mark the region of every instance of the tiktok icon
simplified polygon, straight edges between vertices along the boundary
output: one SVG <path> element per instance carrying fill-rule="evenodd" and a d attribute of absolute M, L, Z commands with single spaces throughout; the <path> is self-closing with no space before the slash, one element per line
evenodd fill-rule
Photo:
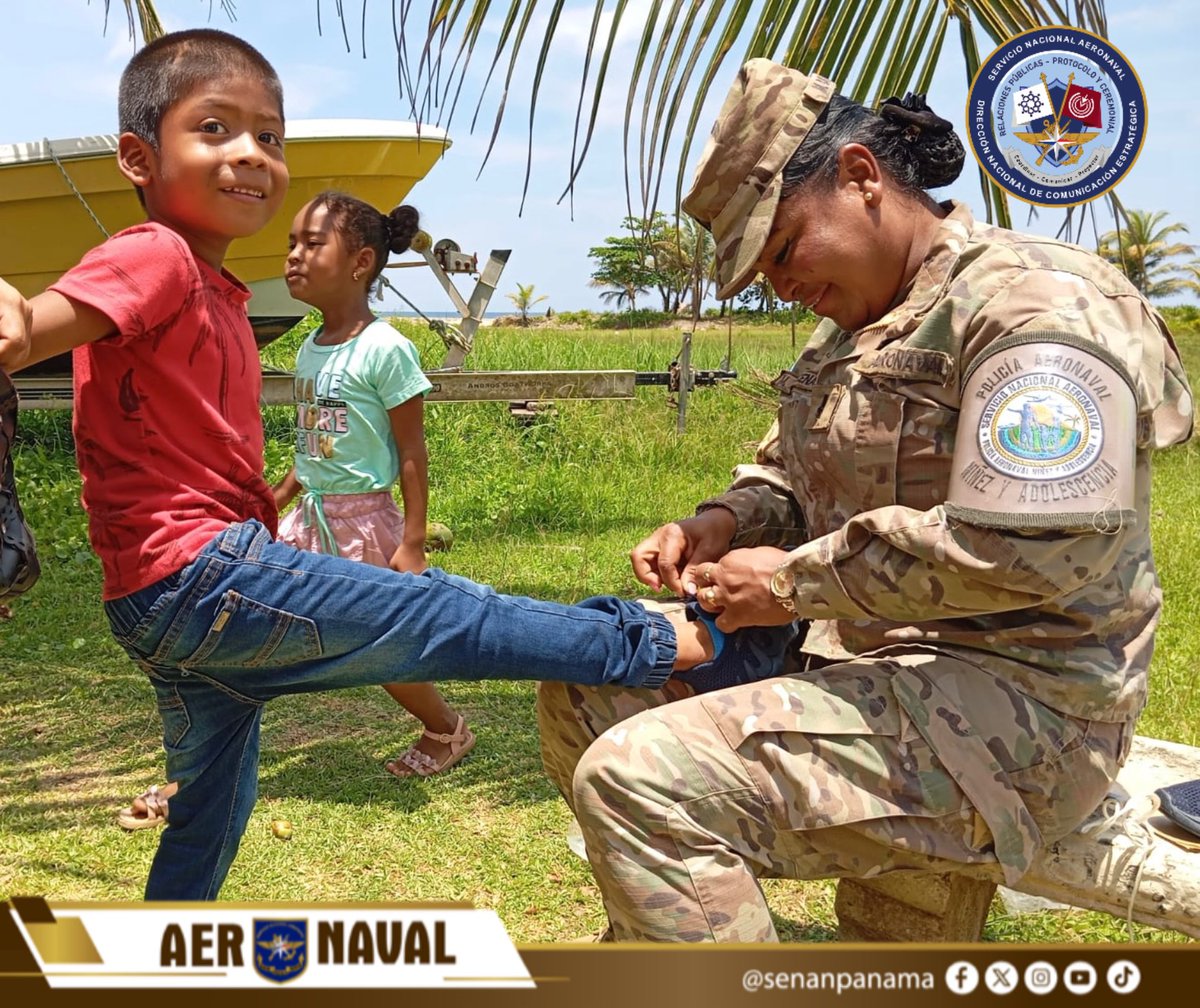
<path fill-rule="evenodd" d="M 1139 968 L 1129 960 L 1119 960 L 1112 963 L 1107 970 L 1107 979 L 1108 985 L 1113 992 L 1120 994 L 1129 994 L 1139 986 L 1141 977 Z"/>

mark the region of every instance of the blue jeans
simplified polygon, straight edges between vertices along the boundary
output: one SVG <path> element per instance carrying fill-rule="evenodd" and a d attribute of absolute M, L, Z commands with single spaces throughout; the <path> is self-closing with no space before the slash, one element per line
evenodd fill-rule
<path fill-rule="evenodd" d="M 414 576 L 275 543 L 263 525 L 252 520 L 231 526 L 212 540 L 193 563 L 156 584 L 104 605 L 114 636 L 152 680 L 163 725 L 168 779 L 180 782 L 146 885 L 147 900 L 215 899 L 227 873 L 256 799 L 262 704 L 279 695 L 393 682 L 490 679 L 563 680 L 593 685 L 658 686 L 670 676 L 676 653 L 675 630 L 663 615 L 617 598 L 592 598 L 574 607 L 507 595 L 436 569 Z"/>

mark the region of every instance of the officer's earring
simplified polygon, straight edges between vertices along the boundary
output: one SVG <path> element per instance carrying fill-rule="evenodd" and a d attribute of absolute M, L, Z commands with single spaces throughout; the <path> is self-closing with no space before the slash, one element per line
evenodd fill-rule
<path fill-rule="evenodd" d="M 360 278 L 360 271 L 356 269 L 352 274 L 352 279 L 357 282 Z"/>
<path fill-rule="evenodd" d="M 867 191 L 864 195 L 864 199 L 867 204 L 871 203 L 873 199 L 873 192 Z"/>

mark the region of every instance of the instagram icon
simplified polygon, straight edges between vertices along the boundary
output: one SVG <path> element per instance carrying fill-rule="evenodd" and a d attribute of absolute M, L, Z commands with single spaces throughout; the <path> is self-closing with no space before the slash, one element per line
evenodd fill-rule
<path fill-rule="evenodd" d="M 1038 961 L 1028 965 L 1025 970 L 1023 976 L 1025 987 L 1034 994 L 1043 995 L 1048 993 L 1056 987 L 1058 982 L 1058 971 L 1050 962 Z"/>

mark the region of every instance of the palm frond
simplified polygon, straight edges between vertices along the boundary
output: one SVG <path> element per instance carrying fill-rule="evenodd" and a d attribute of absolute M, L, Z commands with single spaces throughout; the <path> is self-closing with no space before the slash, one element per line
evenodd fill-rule
<path fill-rule="evenodd" d="M 140 34 L 144 44 L 163 35 L 165 31 L 151 0 L 123 0 L 130 38 L 135 40 Z M 234 20 L 234 11 L 230 0 L 223 0 L 222 9 L 230 19 Z M 105 29 L 111 12 L 111 0 L 104 0 L 105 22 Z"/>
<path fill-rule="evenodd" d="M 674 167 L 676 203 L 698 140 L 700 108 L 711 89 L 745 59 L 760 55 L 833 77 L 850 97 L 868 104 L 907 90 L 927 90 L 943 52 L 951 20 L 958 20 L 968 79 L 979 69 L 979 50 L 989 51 L 1012 35 L 1045 24 L 1070 24 L 1100 34 L 1107 28 L 1103 0 L 1080 0 L 1066 7 L 1055 0 L 683 0 L 651 0 L 647 8 L 634 12 L 625 0 L 594 0 L 563 198 L 569 198 L 591 145 L 603 98 L 615 84 L 609 71 L 622 21 L 636 14 L 644 18 L 632 55 L 632 67 L 624 95 L 624 131 L 629 209 L 647 217 L 657 205 L 669 170 Z M 520 61 L 535 61 L 534 81 L 527 99 L 529 143 L 535 131 L 537 98 L 562 5 L 554 3 L 541 44 L 521 46 L 537 0 L 509 0 L 508 5 L 476 0 L 469 24 L 477 26 L 494 8 L 505 19 L 493 56 L 493 69 L 508 51 L 508 68 L 492 127 L 489 155 L 504 119 L 514 70 Z M 986 177 L 980 178 L 988 217 L 1009 223 L 1006 195 Z M 461 3 L 433 0 L 442 13 L 435 23 L 443 27 Z M 477 28 L 460 30 L 459 51 L 471 52 L 477 40 Z M 428 52 L 454 43 L 450 34 L 425 43 Z M 668 167 L 668 150 L 678 146 L 679 161 Z M 491 73 L 479 91 L 479 101 L 493 86 Z M 599 67 L 593 79 L 587 78 L 593 66 Z"/>
<path fill-rule="evenodd" d="M 1014 35 L 1044 25 L 1064 24 L 1107 37 L 1107 17 L 1103 0 L 655 0 L 636 6 L 626 0 L 593 0 L 562 198 L 569 198 L 591 148 L 600 113 L 623 85 L 627 199 L 630 212 L 650 217 L 671 174 L 675 176 L 674 197 L 677 206 L 688 165 L 695 157 L 704 99 L 746 59 L 761 56 L 833 78 L 848 97 L 872 106 L 889 95 L 928 90 L 944 50 L 951 20 L 957 21 L 967 81 L 978 72 L 981 57 Z M 471 130 L 479 126 L 485 99 L 494 95 L 495 107 L 480 171 L 491 157 L 510 106 L 517 106 L 526 120 L 526 169 L 522 192 L 522 207 L 529 191 L 539 99 L 568 5 L 562 0 L 430 0 L 391 0 L 399 79 L 413 119 L 449 127 L 465 88 L 475 95 Z M 981 171 L 980 178 L 986 216 L 1003 225 L 1010 224 L 1006 194 Z M 124 0 L 132 32 L 135 21 L 147 39 L 162 31 L 150 0 Z M 635 27 L 628 83 L 617 83 L 612 72 L 618 40 Z M 497 30 L 482 83 L 466 88 L 474 56 L 484 54 L 484 27 Z M 518 100 L 512 90 L 519 68 L 532 67 L 530 90 Z M 337 1 L 337 15 L 345 29 L 347 9 Z M 668 165 L 672 147 L 679 151 L 678 162 Z M 232 17 L 231 0 L 221 4 Z"/>

